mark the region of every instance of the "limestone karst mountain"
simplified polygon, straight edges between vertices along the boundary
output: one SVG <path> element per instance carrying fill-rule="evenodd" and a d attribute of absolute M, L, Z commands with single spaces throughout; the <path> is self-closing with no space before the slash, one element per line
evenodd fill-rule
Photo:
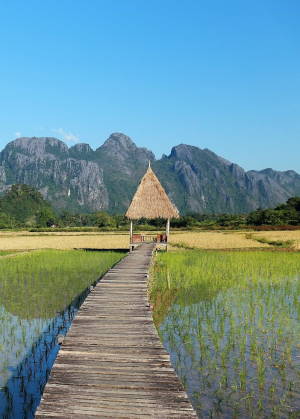
<path fill-rule="evenodd" d="M 87 211 L 106 210 L 116 213 L 123 213 L 127 209 L 140 178 L 144 173 L 150 160 L 155 171 L 166 191 L 181 213 L 194 212 L 219 213 L 223 212 L 238 213 L 251 211 L 259 207 L 271 207 L 287 200 L 290 196 L 300 195 L 300 175 L 291 170 L 283 172 L 267 169 L 260 171 L 244 171 L 241 167 L 218 156 L 210 150 L 182 144 L 172 148 L 170 155 L 157 160 L 151 151 L 138 147 L 126 134 L 114 133 L 95 151 L 87 144 L 77 144 L 70 148 L 63 142 L 55 138 L 45 137 L 19 138 L 9 143 L 0 154 L 0 191 L 4 191 L 14 183 L 24 183 L 35 187 L 58 209 L 67 209 L 73 211 Z"/>

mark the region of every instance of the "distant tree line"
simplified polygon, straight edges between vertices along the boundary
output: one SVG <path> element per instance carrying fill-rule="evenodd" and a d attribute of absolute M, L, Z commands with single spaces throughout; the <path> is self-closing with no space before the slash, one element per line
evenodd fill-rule
<path fill-rule="evenodd" d="M 69 228 L 115 230 L 123 230 L 129 228 L 129 223 L 124 215 L 112 215 L 102 211 L 86 214 L 74 214 L 68 211 L 56 212 L 52 207 L 35 188 L 25 185 L 18 184 L 13 186 L 0 197 L 0 229 L 8 229 L 25 228 L 33 230 L 36 229 L 60 229 Z M 300 226 L 300 197 L 289 198 L 285 204 L 280 205 L 273 209 L 258 209 L 248 214 L 199 214 L 195 213 L 184 215 L 177 219 L 172 220 L 171 224 L 173 228 L 191 229 L 203 228 L 201 229 L 216 229 L 221 228 L 234 229 L 245 228 L 253 226 L 259 227 L 270 226 Z M 144 219 L 140 219 L 135 223 L 139 229 L 148 230 L 165 229 L 165 220 L 159 219 L 150 220 Z"/>
<path fill-rule="evenodd" d="M 300 225 L 300 197 L 294 197 L 287 200 L 286 204 L 282 204 L 273 209 L 259 209 L 249 214 L 246 219 L 247 224 L 250 225 L 260 226 L 265 225 L 293 225 L 295 226 Z"/>
<path fill-rule="evenodd" d="M 45 227 L 53 225 L 55 222 L 57 217 L 52 207 L 51 206 L 36 189 L 27 185 L 18 185 L 13 185 L 13 186 L 0 197 L 0 228 L 8 228 L 29 227 L 38 226 Z"/>

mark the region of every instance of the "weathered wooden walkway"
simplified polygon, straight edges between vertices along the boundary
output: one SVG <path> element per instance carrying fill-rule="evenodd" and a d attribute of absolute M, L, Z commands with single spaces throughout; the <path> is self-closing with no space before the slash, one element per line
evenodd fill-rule
<path fill-rule="evenodd" d="M 53 368 L 40 405 L 35 418 L 107 418 L 136 418 L 140 417 L 167 418 L 192 418 L 197 417 L 170 363 L 169 355 L 162 346 L 153 323 L 147 296 L 147 276 L 154 245 L 145 243 L 121 261 L 103 277 L 82 305 L 63 343 Z"/>

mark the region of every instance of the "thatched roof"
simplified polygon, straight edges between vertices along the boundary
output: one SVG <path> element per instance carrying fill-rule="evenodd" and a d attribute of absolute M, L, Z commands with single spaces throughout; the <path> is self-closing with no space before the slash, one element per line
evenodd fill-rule
<path fill-rule="evenodd" d="M 179 218 L 179 212 L 175 206 L 170 200 L 161 184 L 151 168 L 149 162 L 149 168 L 141 180 L 136 192 L 128 209 L 126 215 L 127 218 L 132 219 L 149 218 L 147 219 L 162 218 L 166 219 L 171 218 Z"/>

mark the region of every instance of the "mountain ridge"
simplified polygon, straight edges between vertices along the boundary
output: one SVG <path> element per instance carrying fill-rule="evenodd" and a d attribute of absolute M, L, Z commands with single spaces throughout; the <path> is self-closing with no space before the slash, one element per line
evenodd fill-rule
<path fill-rule="evenodd" d="M 247 212 L 260 208 L 272 207 L 285 201 L 292 196 L 300 195 L 300 175 L 293 170 L 279 171 L 268 168 L 259 171 L 255 170 L 246 171 L 238 165 L 227 160 L 206 148 L 202 149 L 186 144 L 182 144 L 172 147 L 169 155 L 164 155 L 157 160 L 153 152 L 143 147 L 138 147 L 126 134 L 115 132 L 103 144 L 94 150 L 88 143 L 79 143 L 69 147 L 62 141 L 54 137 L 21 137 L 8 143 L 0 153 L 0 191 L 4 191 L 14 183 L 24 183 L 36 188 L 59 210 L 67 209 L 78 212 L 105 210 L 114 213 L 123 213 L 127 208 L 140 179 L 150 162 L 170 197 L 182 213 L 193 212 L 219 213 L 224 212 L 232 213 Z"/>

